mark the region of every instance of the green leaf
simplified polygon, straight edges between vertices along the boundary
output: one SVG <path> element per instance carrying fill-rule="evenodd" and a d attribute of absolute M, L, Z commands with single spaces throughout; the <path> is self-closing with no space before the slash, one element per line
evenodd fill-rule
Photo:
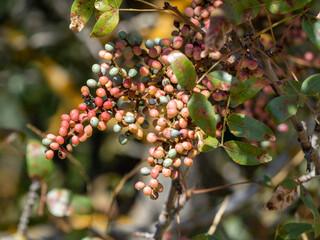
<path fill-rule="evenodd" d="M 312 20 L 311 17 L 312 17 L 311 15 L 307 15 L 307 19 L 306 21 L 302 23 L 302 27 L 305 32 L 313 44 L 319 49 L 320 49 L 320 19 Z"/>
<path fill-rule="evenodd" d="M 304 7 L 308 3 L 313 1 L 311 0 L 290 0 L 282 1 L 276 0 L 278 1 L 270 0 L 266 0 L 264 4 L 267 9 L 272 13 L 277 14 L 285 14 Z"/>
<path fill-rule="evenodd" d="M 90 36 L 91 37 L 102 37 L 107 35 L 112 32 L 117 25 L 119 21 L 119 8 L 121 4 L 122 0 L 100 0 L 95 3 L 95 6 L 98 11 L 97 10 L 98 16 L 100 12 L 104 12 L 98 19 L 96 23 Z"/>
<path fill-rule="evenodd" d="M 309 208 L 312 213 L 314 217 L 314 230 L 315 238 L 319 237 L 320 235 L 320 214 L 313 200 L 311 195 L 303 185 L 300 185 L 300 195 L 301 199 L 305 205 Z"/>
<path fill-rule="evenodd" d="M 266 81 L 262 78 L 250 78 L 252 79 L 248 79 L 242 83 L 245 87 L 241 89 L 238 90 L 237 94 L 233 95 L 231 99 L 237 104 L 241 104 L 246 101 L 250 99 L 256 95 L 266 84 Z"/>
<path fill-rule="evenodd" d="M 209 136 L 205 139 L 204 138 L 204 143 L 199 149 L 200 152 L 206 152 L 211 151 L 217 148 L 218 146 L 219 148 L 219 142 L 216 138 Z"/>
<path fill-rule="evenodd" d="M 297 96 L 293 95 L 284 95 L 286 96 L 281 96 L 273 99 L 273 100 L 269 102 L 266 108 L 272 116 L 277 123 L 283 122 L 284 121 L 293 115 L 296 114 L 298 107 L 298 100 Z"/>
<path fill-rule="evenodd" d="M 251 12 L 254 18 L 255 17 L 256 17 L 259 12 L 260 8 L 261 8 L 261 4 L 256 0 L 242 0 L 240 1 L 236 1 L 235 8 L 239 14 L 241 16 L 242 16 L 244 11 L 246 10 Z"/>
<path fill-rule="evenodd" d="M 201 233 L 203 234 L 199 234 L 191 238 L 191 240 L 218 240 L 218 238 L 212 235 L 210 235 L 206 233 Z"/>
<path fill-rule="evenodd" d="M 320 74 L 314 74 L 306 79 L 302 84 L 301 88 L 301 92 L 306 95 L 315 95 L 320 93 Z"/>
<path fill-rule="evenodd" d="M 222 71 L 215 71 L 210 73 L 207 76 L 209 80 L 210 80 L 214 87 L 215 87 L 220 90 L 226 91 L 230 91 L 232 96 L 238 93 L 242 90 L 246 88 L 238 79 L 226 72 Z"/>
<path fill-rule="evenodd" d="M 195 92 L 194 91 L 190 98 L 188 104 L 188 109 L 191 117 L 195 122 L 206 134 L 210 136 L 215 137 L 216 127 L 216 119 L 215 114 L 213 108 L 211 104 L 202 93 Z"/>
<path fill-rule="evenodd" d="M 267 152 L 260 148 L 249 144 L 244 142 L 236 141 L 229 141 L 225 143 L 224 143 L 223 147 L 224 147 L 228 154 L 232 159 L 235 162 L 241 165 L 257 165 L 269 162 L 273 159 L 272 158 Z"/>
<path fill-rule="evenodd" d="M 89 0 L 85 1 L 81 0 L 74 0 L 73 5 L 72 3 L 70 18 L 71 20 L 70 29 L 75 32 L 80 32 L 89 19 L 93 11 L 94 7 L 94 0 Z"/>
<path fill-rule="evenodd" d="M 278 234 L 281 238 L 288 240 L 291 239 L 296 239 L 302 234 L 309 231 L 312 231 L 313 227 L 312 224 L 302 223 L 289 223 L 280 227 Z"/>
<path fill-rule="evenodd" d="M 238 137 L 241 137 L 253 140 L 262 141 L 274 141 L 277 139 L 272 131 L 268 126 L 253 118 L 245 115 L 243 114 L 233 114 L 229 116 L 227 120 L 230 131 L 232 134 Z"/>
<path fill-rule="evenodd" d="M 26 155 L 27 167 L 27 171 L 30 178 L 34 178 L 40 180 L 47 180 L 50 176 L 52 172 L 53 168 L 53 164 L 52 160 L 48 160 L 45 156 L 45 151 L 46 149 L 41 142 L 35 139 L 29 139 L 27 146 Z"/>
<path fill-rule="evenodd" d="M 291 191 L 292 191 L 296 188 L 298 184 L 295 180 L 290 178 L 287 178 L 283 180 L 279 185 L 290 190 Z"/>
<path fill-rule="evenodd" d="M 196 73 L 194 67 L 192 63 L 183 53 L 179 52 L 174 52 L 169 55 L 168 61 L 170 62 L 173 71 L 181 87 L 185 89 L 191 90 L 195 87 L 196 83 Z"/>

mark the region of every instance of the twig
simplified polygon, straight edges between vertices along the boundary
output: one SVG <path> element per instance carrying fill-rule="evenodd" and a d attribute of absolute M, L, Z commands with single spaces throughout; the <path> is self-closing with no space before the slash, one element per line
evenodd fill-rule
<path fill-rule="evenodd" d="M 298 134 L 300 143 L 303 151 L 304 151 L 306 160 L 308 161 L 312 161 L 315 165 L 316 169 L 316 175 L 320 174 L 320 161 L 319 156 L 317 152 L 312 146 L 309 140 L 309 138 L 306 131 L 303 127 L 302 123 L 298 117 L 296 116 L 298 115 L 294 115 L 289 118 Z M 264 65 L 264 74 L 266 75 L 273 85 L 275 89 L 280 96 L 285 95 L 285 94 L 281 88 L 278 84 L 279 80 L 273 69 L 271 65 L 270 59 L 264 55 L 261 55 L 261 58 Z M 255 32 L 254 28 L 251 21 L 246 21 L 245 24 L 247 27 L 249 32 Z M 257 46 L 261 45 L 258 39 L 255 39 L 254 42 Z"/>
<path fill-rule="evenodd" d="M 33 179 L 31 185 L 30 184 L 28 195 L 26 204 L 25 204 L 23 212 L 20 218 L 19 225 L 18 224 L 17 234 L 24 236 L 25 236 L 29 221 L 31 215 L 32 207 L 34 206 L 36 198 L 37 198 L 37 191 L 40 187 L 41 185 L 39 181 L 35 179 Z"/>
<path fill-rule="evenodd" d="M 177 199 L 177 214 L 176 212 L 177 217 L 178 233 L 178 239 L 181 239 L 181 230 L 180 221 L 181 223 L 180 216 L 179 212 L 180 210 L 180 206 L 179 202 L 180 198 L 180 194 L 178 194 Z"/>
<path fill-rule="evenodd" d="M 161 240 L 164 233 L 170 222 L 170 218 L 174 205 L 175 198 L 177 197 L 177 190 L 175 186 L 176 183 L 174 183 L 180 180 L 172 180 L 172 182 L 169 194 L 166 202 L 161 213 L 160 213 L 157 224 L 156 225 L 156 229 L 153 239 L 157 240 Z"/>
<path fill-rule="evenodd" d="M 259 185 L 259 183 L 258 182 L 250 181 L 244 181 L 246 182 L 242 182 L 230 184 L 219 186 L 211 188 L 205 189 L 192 190 L 192 194 L 199 194 L 206 193 L 219 190 L 227 188 L 238 185 L 247 184 L 249 184 L 254 183 Z"/>
<path fill-rule="evenodd" d="M 216 214 L 212 223 L 212 224 L 209 229 L 207 233 L 210 235 L 213 235 L 220 221 L 222 216 L 225 211 L 230 198 L 230 196 L 226 196 L 223 201 L 220 208 Z"/>
<path fill-rule="evenodd" d="M 111 198 L 111 202 L 109 206 L 107 212 L 106 210 L 107 216 L 107 229 L 109 229 L 110 223 L 111 210 L 117 196 L 123 187 L 124 185 L 128 180 L 130 178 L 140 170 L 138 169 L 142 169 L 141 168 L 145 163 L 146 162 L 142 162 L 139 164 L 128 173 L 125 175 L 123 177 L 113 192 Z"/>
<path fill-rule="evenodd" d="M 318 174 L 317 176 L 314 168 L 309 174 L 301 176 L 298 178 L 297 179 L 298 182 L 301 183 L 305 183 L 318 176 Z"/>
<path fill-rule="evenodd" d="M 165 2 L 164 3 L 164 7 L 162 7 L 166 10 L 169 10 L 177 15 L 180 19 L 191 27 L 196 31 L 202 34 L 205 34 L 205 32 L 193 23 L 183 14 L 179 11 L 177 7 L 174 7 L 169 4 L 171 3 Z"/>

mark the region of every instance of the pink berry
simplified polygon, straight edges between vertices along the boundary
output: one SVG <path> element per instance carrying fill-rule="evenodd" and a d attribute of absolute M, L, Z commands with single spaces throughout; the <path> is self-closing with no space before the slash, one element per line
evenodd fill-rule
<path fill-rule="evenodd" d="M 135 187 L 137 190 L 141 190 L 144 189 L 145 185 L 146 186 L 142 181 L 138 181 L 137 183 L 136 181 Z"/>
<path fill-rule="evenodd" d="M 51 159 L 52 159 L 54 155 L 54 151 L 50 150 L 47 150 L 45 153 L 45 157 L 50 160 Z"/>

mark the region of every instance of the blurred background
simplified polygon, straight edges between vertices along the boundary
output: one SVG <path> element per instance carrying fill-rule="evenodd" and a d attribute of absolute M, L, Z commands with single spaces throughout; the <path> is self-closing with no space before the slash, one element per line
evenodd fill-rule
<path fill-rule="evenodd" d="M 25 154 L 26 138 L 41 138 L 26 126 L 30 124 L 42 132 L 57 133 L 60 125 L 60 116 L 74 108 L 82 101 L 80 89 L 87 79 L 95 77 L 91 71 L 91 66 L 99 61 L 98 52 L 106 42 L 113 40 L 120 29 L 141 35 L 144 39 L 160 37 L 170 37 L 173 19 L 170 15 L 161 14 L 154 12 L 120 12 L 120 23 L 112 35 L 99 39 L 89 38 L 94 22 L 92 18 L 82 32 L 75 34 L 69 30 L 71 0 L 40 1 L 32 0 L 0 0 L 0 144 L 0 238 L 15 232 L 24 206 L 29 186 L 31 182 L 26 172 Z M 207 231 L 222 201 L 229 195 L 228 206 L 215 234 L 220 239 L 271 239 L 279 221 L 312 221 L 312 214 L 298 200 L 285 212 L 280 220 L 281 212 L 263 212 L 263 206 L 271 196 L 275 186 L 288 176 L 295 177 L 305 173 L 306 166 L 294 132 L 288 131 L 283 132 L 274 126 L 278 141 L 278 148 L 273 148 L 275 160 L 267 165 L 256 167 L 242 167 L 232 162 L 225 153 L 219 150 L 199 155 L 188 177 L 187 187 L 206 188 L 248 180 L 263 181 L 262 185 L 253 184 L 238 186 L 207 194 L 195 195 L 187 203 L 181 213 L 181 224 L 182 234 L 187 239 L 197 234 Z M 117 142 L 117 135 L 109 129 L 105 132 L 95 131 L 94 135 L 73 152 L 73 156 L 81 163 L 89 175 L 93 185 L 93 191 L 90 196 L 93 200 L 95 211 L 93 225 L 97 232 L 105 232 L 107 221 L 105 213 L 109 208 L 112 194 L 122 177 L 147 158 L 148 146 L 133 140 L 123 147 Z M 125 184 L 117 197 L 111 212 L 111 235 L 116 239 L 134 239 L 132 233 L 139 231 L 152 232 L 169 188 L 169 180 L 163 180 L 166 190 L 155 202 L 139 194 L 134 187 L 135 182 L 144 178 L 136 173 Z M 90 218 L 81 216 L 66 220 L 53 217 L 46 210 L 44 216 L 39 216 L 35 207 L 29 226 L 28 236 L 32 239 L 79 239 L 91 233 L 88 229 Z M 318 72 L 320 63 L 319 53 L 299 30 L 299 23 L 294 29 L 298 37 L 288 40 L 292 47 L 286 51 L 293 56 L 306 62 L 294 68 L 304 80 L 308 75 Z M 86 184 L 78 169 L 66 160 L 55 160 L 55 171 L 48 181 L 48 190 L 57 187 L 65 187 L 81 194 L 86 194 Z M 137 1 L 123 1 L 122 8 L 147 8 L 147 6 Z M 174 219 L 172 226 L 166 235 L 166 239 L 176 239 L 177 226 Z M 319 200 L 316 183 L 310 181 L 308 188 L 314 195 L 315 201 Z M 189 1 L 169 1 L 183 10 L 188 5 Z M 302 110 L 301 117 L 308 123 L 312 124 L 312 118 Z M 284 27 L 278 27 L 275 33 L 279 40 L 284 31 Z M 151 1 L 160 7 L 164 6 L 162 1 Z M 264 19 L 259 27 L 268 26 L 268 22 Z M 264 92 L 256 98 L 266 98 Z M 266 40 L 271 35 L 265 34 Z"/>

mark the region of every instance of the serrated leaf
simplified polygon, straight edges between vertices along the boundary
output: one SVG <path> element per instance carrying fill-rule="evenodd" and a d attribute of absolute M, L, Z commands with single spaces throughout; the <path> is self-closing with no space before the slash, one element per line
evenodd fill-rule
<path fill-rule="evenodd" d="M 216 129 L 216 119 L 214 111 L 211 104 L 206 98 L 203 94 L 194 91 L 190 98 L 188 104 L 188 109 L 191 117 L 195 122 L 206 134 L 210 136 L 215 137 Z"/>
<path fill-rule="evenodd" d="M 302 23 L 302 27 L 305 32 L 313 44 L 319 49 L 320 49 L 320 19 L 312 20 L 311 19 L 312 16 L 308 15 L 307 14 L 307 19 L 306 21 Z"/>
<path fill-rule="evenodd" d="M 297 185 L 299 184 L 292 179 L 288 178 L 283 181 L 279 185 L 274 193 L 269 200 L 265 205 L 264 210 L 267 211 L 279 210 L 283 210 L 289 206 L 294 202 L 297 197 Z"/>
<path fill-rule="evenodd" d="M 206 152 L 211 151 L 217 148 L 218 146 L 219 148 L 219 142 L 216 138 L 209 136 L 207 138 L 203 140 L 203 143 L 199 149 L 200 152 Z"/>
<path fill-rule="evenodd" d="M 306 79 L 302 84 L 301 89 L 301 93 L 305 94 L 306 95 L 315 95 L 320 93 L 320 74 L 314 74 Z"/>
<path fill-rule="evenodd" d="M 267 85 L 267 82 L 262 78 L 250 78 L 252 79 L 248 79 L 242 83 L 245 87 L 239 90 L 238 90 L 237 94 L 234 95 L 230 98 L 237 104 L 241 104 L 246 101 L 250 99 L 256 95 L 261 89 Z"/>
<path fill-rule="evenodd" d="M 298 107 L 298 100 L 297 96 L 293 95 L 284 95 L 286 96 L 281 96 L 273 99 L 273 100 L 269 102 L 266 108 L 267 110 L 272 116 L 276 122 L 277 123 L 283 122 L 293 115 L 296 114 Z"/>
<path fill-rule="evenodd" d="M 311 231 L 312 231 L 313 227 L 312 224 L 302 223 L 289 223 L 280 227 L 278 234 L 280 237 L 286 240 L 293 239 L 298 239 L 300 235 L 306 232 Z"/>
<path fill-rule="evenodd" d="M 96 23 L 90 36 L 91 37 L 102 37 L 107 35 L 112 32 L 117 25 L 119 21 L 119 8 L 121 4 L 122 0 L 100 0 L 95 3 L 95 6 L 99 17 Z M 103 12 L 101 15 L 99 13 Z"/>
<path fill-rule="evenodd" d="M 267 152 L 260 148 L 244 142 L 236 141 L 229 141 L 225 143 L 224 143 L 223 147 L 227 152 L 230 157 L 231 157 L 233 161 L 241 165 L 257 165 L 269 162 L 273 159 L 272 158 Z"/>
<path fill-rule="evenodd" d="M 199 234 L 191 238 L 191 240 L 218 240 L 218 238 L 212 235 L 210 235 L 206 233 L 201 233 L 203 234 Z"/>
<path fill-rule="evenodd" d="M 214 87 L 215 87 L 220 90 L 226 91 L 230 91 L 231 92 L 231 96 L 236 95 L 240 91 L 246 88 L 239 80 L 230 74 L 226 72 L 222 71 L 216 71 L 209 73 L 207 77 L 210 80 Z"/>
<path fill-rule="evenodd" d="M 259 141 L 274 141 L 277 139 L 272 131 L 268 126 L 253 118 L 245 115 L 243 114 L 232 114 L 227 118 L 227 122 L 231 133 L 236 136 Z"/>
<path fill-rule="evenodd" d="M 192 90 L 196 85 L 196 73 L 194 67 L 192 63 L 183 53 L 179 52 L 174 52 L 169 55 L 168 60 L 170 63 L 173 71 L 181 87 L 185 89 Z"/>
<path fill-rule="evenodd" d="M 76 32 L 80 32 L 89 19 L 93 11 L 94 7 L 94 0 L 89 0 L 85 1 L 81 0 L 74 0 L 73 4 L 72 4 L 70 17 L 71 21 L 71 23 L 69 27 L 72 31 Z"/>
<path fill-rule="evenodd" d="M 45 157 L 45 151 L 46 149 L 41 142 L 35 139 L 29 139 L 29 140 L 27 144 L 26 157 L 27 167 L 27 171 L 30 178 L 34 178 L 40 180 L 47 180 L 51 174 L 53 169 L 53 162 Z"/>

